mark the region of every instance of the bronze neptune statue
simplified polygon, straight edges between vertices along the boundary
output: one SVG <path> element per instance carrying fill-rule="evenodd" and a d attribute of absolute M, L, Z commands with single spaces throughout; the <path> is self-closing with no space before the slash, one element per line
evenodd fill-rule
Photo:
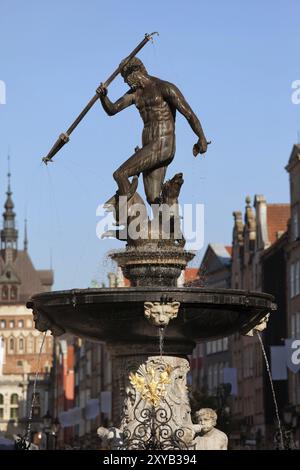
<path fill-rule="evenodd" d="M 167 167 L 173 160 L 175 153 L 175 125 L 176 111 L 178 111 L 185 117 L 198 138 L 198 142 L 193 147 L 194 156 L 205 153 L 207 149 L 207 142 L 199 120 L 177 87 L 171 83 L 149 75 L 143 63 L 136 56 L 123 66 L 120 64 L 121 73 L 126 83 L 130 86 L 130 90 L 113 104 L 107 96 L 107 89 L 101 84 L 97 90 L 103 107 L 109 117 L 132 105 L 136 105 L 144 124 L 142 139 L 142 148 L 137 147 L 135 153 L 112 174 L 118 185 L 118 196 L 127 196 L 128 201 L 134 195 L 138 184 L 138 176 L 142 173 L 147 200 L 149 204 L 159 204 Z M 128 177 L 133 177 L 131 183 Z"/>
<path fill-rule="evenodd" d="M 148 74 L 146 68 L 136 54 L 158 33 L 146 34 L 144 38 L 130 54 L 123 60 L 112 74 L 97 88 L 96 93 L 65 133 L 61 134 L 49 152 L 43 159 L 46 164 L 51 161 L 55 154 L 69 141 L 70 135 L 99 98 L 106 113 L 111 116 L 132 105 L 136 105 L 144 124 L 142 139 L 142 148 L 135 147 L 135 153 L 114 172 L 113 176 L 118 186 L 116 194 L 106 202 L 104 207 L 109 211 L 113 211 L 116 225 L 128 227 L 134 221 L 136 225 L 140 227 L 139 236 L 140 240 L 165 239 L 166 232 L 161 222 L 165 206 L 170 213 L 168 220 L 172 241 L 184 245 L 184 240 L 180 230 L 175 228 L 179 223 L 178 199 L 180 188 L 183 182 L 182 173 L 178 173 L 170 181 L 164 182 L 167 168 L 174 158 L 175 152 L 175 127 L 176 111 L 180 112 L 187 120 L 198 139 L 193 148 L 194 156 L 206 153 L 208 143 L 199 120 L 177 87 L 171 83 Z M 110 84 L 120 73 L 130 88 L 127 93 L 113 104 L 107 96 L 107 89 Z M 143 176 L 144 187 L 147 200 L 154 210 L 154 205 L 160 207 L 153 220 L 158 220 L 158 230 L 151 225 L 144 202 L 137 192 L 138 179 L 141 172 Z M 124 238 L 119 231 L 107 231 L 103 236 L 113 236 L 124 239 L 130 244 L 136 245 L 135 238 L 130 234 L 126 234 Z M 139 214 L 139 220 L 137 224 L 137 214 Z"/>

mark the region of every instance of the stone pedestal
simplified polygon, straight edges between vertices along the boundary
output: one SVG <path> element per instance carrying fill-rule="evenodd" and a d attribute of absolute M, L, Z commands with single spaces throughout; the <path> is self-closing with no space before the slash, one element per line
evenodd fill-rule
<path fill-rule="evenodd" d="M 124 401 L 126 397 L 126 390 L 129 384 L 129 375 L 138 371 L 139 367 L 147 361 L 151 356 L 159 357 L 159 330 L 157 327 L 157 342 L 153 341 L 135 344 L 122 342 L 110 344 L 106 345 L 111 356 L 112 364 L 112 417 L 113 425 L 119 427 L 122 415 Z M 163 351 L 169 356 L 162 356 L 162 358 L 171 357 L 171 360 L 175 359 L 184 360 L 188 365 L 187 356 L 191 353 L 196 343 L 182 340 L 180 343 L 168 341 L 164 342 Z"/>
<path fill-rule="evenodd" d="M 170 356 L 152 356 L 148 357 L 140 355 L 130 356 L 115 356 L 113 360 L 113 414 L 114 424 L 119 428 L 119 432 L 122 437 L 122 444 L 118 443 L 121 448 L 132 449 L 190 449 L 193 445 L 194 432 L 186 384 L 186 376 L 189 369 L 189 364 L 186 358 Z M 121 421 L 120 418 L 120 409 L 122 403 Z"/>
<path fill-rule="evenodd" d="M 148 243 L 138 248 L 133 248 L 127 247 L 127 249 L 116 253 L 111 254 L 111 258 L 117 262 L 122 269 L 124 276 L 130 280 L 131 286 L 176 286 L 178 278 L 189 262 L 194 258 L 195 254 L 184 250 L 183 247 L 167 243 L 160 245 Z"/>

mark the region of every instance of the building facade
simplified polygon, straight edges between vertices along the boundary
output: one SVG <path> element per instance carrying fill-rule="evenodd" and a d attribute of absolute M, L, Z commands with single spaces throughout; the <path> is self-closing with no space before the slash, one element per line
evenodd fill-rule
<path fill-rule="evenodd" d="M 23 434 L 29 413 L 33 390 L 33 382 L 37 371 L 39 370 L 39 379 L 37 383 L 35 403 L 33 409 L 33 419 L 32 430 L 39 430 L 42 422 L 42 417 L 50 407 L 49 399 L 50 373 L 52 362 L 52 351 L 53 343 L 50 334 L 45 335 L 37 331 L 34 327 L 31 311 L 26 308 L 26 302 L 30 296 L 36 293 L 50 290 L 53 283 L 53 272 L 49 270 L 36 270 L 33 265 L 28 252 L 27 228 L 25 224 L 24 250 L 18 250 L 18 233 L 16 225 L 9 173 L 7 195 L 4 207 L 3 220 L 3 227 L 1 231 L 0 270 L 0 336 L 1 340 L 0 363 L 0 433 L 7 438 L 19 433 Z"/>
<path fill-rule="evenodd" d="M 269 270 L 265 269 L 265 276 L 263 280 L 263 257 L 266 251 L 276 243 L 285 234 L 290 214 L 290 204 L 268 204 L 263 196 L 257 194 L 254 199 L 254 207 L 252 207 L 250 197 L 246 198 L 244 221 L 239 211 L 233 213 L 234 219 L 232 250 L 231 284 L 233 288 L 254 291 L 263 291 L 275 294 Z M 230 337 L 230 348 L 232 356 L 232 367 L 237 369 L 238 392 L 233 401 L 233 417 L 242 430 L 243 435 L 250 439 L 256 436 L 268 440 L 268 428 L 266 416 L 266 397 L 270 397 L 266 390 L 270 385 L 266 382 L 265 371 L 265 365 L 259 339 L 256 335 L 252 337 L 244 336 L 238 333 Z M 271 340 L 278 341 L 280 336 L 285 334 L 285 329 L 281 329 L 287 315 L 283 307 L 280 312 L 270 318 L 267 331 L 262 334 L 268 355 Z M 272 427 L 273 433 L 274 414 L 273 412 Z M 282 318 L 277 322 L 278 315 Z M 268 258 L 264 258 L 266 264 Z"/>
<path fill-rule="evenodd" d="M 100 447 L 100 442 L 97 436 L 97 428 L 100 426 L 111 426 L 111 414 L 112 404 L 111 400 L 112 394 L 112 380 L 111 359 L 106 347 L 102 344 L 86 340 L 77 339 L 75 346 L 75 406 L 80 409 L 80 419 L 74 429 L 75 439 L 81 448 L 96 449 Z"/>
<path fill-rule="evenodd" d="M 286 247 L 287 279 L 286 285 L 287 297 L 288 325 L 287 323 L 288 338 L 296 339 L 300 340 L 300 228 L 299 224 L 300 218 L 300 143 L 293 147 L 286 169 L 289 174 L 291 210 L 291 218 L 288 231 L 288 242 Z M 299 420 L 300 402 L 300 372 L 296 373 L 289 371 L 289 402 L 295 410 L 297 406 Z"/>

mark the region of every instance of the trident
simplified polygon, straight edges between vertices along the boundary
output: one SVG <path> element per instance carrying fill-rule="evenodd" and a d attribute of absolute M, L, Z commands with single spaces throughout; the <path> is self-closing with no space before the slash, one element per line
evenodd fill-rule
<path fill-rule="evenodd" d="M 75 129 L 87 113 L 89 111 L 99 98 L 99 95 L 96 93 L 67 130 L 66 132 L 61 134 L 47 155 L 41 159 L 46 164 L 53 161 L 51 160 L 69 140 L 71 134 Z M 107 79 L 102 85 L 106 89 L 117 76 L 125 65 L 144 47 L 149 40 L 153 41 L 153 36 L 158 32 L 154 32 L 150 34 L 145 34 L 144 38 L 130 54 Z"/>

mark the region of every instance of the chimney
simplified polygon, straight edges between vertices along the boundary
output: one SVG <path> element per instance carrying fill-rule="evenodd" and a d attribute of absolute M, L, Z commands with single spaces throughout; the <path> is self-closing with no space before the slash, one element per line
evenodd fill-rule
<path fill-rule="evenodd" d="M 268 236 L 267 213 L 267 203 L 265 197 L 262 195 L 255 195 L 254 206 L 256 211 L 257 233 L 257 250 L 264 249 L 270 244 Z"/>

